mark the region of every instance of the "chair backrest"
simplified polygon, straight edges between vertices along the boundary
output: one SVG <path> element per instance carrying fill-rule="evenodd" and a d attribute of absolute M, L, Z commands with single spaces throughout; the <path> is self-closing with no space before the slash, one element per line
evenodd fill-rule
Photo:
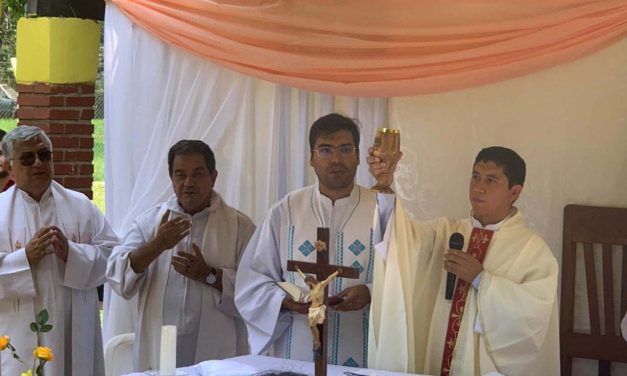
<path fill-rule="evenodd" d="M 134 372 L 133 359 L 133 349 L 135 338 L 135 333 L 124 333 L 116 336 L 110 339 L 105 346 L 104 352 L 105 368 L 105 376 L 119 376 L 125 374 Z"/>
<path fill-rule="evenodd" d="M 627 308 L 627 231 L 627 208 L 615 208 L 572 205 L 566 205 L 564 212 L 560 322 L 560 338 L 562 375 L 572 375 L 572 358 L 599 359 L 599 375 L 610 375 L 611 362 L 627 362 L 627 344 L 621 336 L 619 324 Z M 575 332 L 574 327 L 576 269 L 578 248 L 583 250 L 583 260 L 590 327 L 590 333 Z M 613 264 L 620 262 L 620 284 L 615 286 Z M 601 275 L 596 274 L 595 257 L 601 256 Z M 620 260 L 612 259 L 615 248 L 620 248 Z M 599 302 L 598 286 L 602 286 L 603 302 Z M 615 287 L 618 287 L 619 302 L 614 301 Z M 615 304 L 620 304 L 617 316 Z"/>

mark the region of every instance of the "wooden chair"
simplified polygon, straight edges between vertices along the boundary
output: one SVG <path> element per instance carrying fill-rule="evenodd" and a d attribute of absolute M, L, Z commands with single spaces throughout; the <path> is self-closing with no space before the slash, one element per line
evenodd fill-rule
<path fill-rule="evenodd" d="M 566 205 L 564 212 L 560 321 L 561 374 L 568 376 L 572 375 L 572 357 L 599 360 L 599 375 L 611 375 L 611 362 L 627 362 L 627 345 L 620 333 L 620 322 L 627 308 L 627 208 L 615 208 L 572 205 Z M 575 290 L 575 281 L 577 253 L 577 244 L 582 244 L 590 326 L 590 334 L 574 332 Z M 614 302 L 613 263 L 621 262 L 621 272 L 619 290 L 620 302 Z M 602 275 L 596 276 L 594 244 L 600 244 L 601 252 L 596 252 L 601 254 Z M 599 298 L 596 287 L 602 284 L 603 298 L 603 311 L 604 325 L 601 327 Z M 623 252 L 619 260 L 613 260 L 612 247 L 618 245 Z M 615 303 L 620 303 L 619 316 L 615 315 Z"/>

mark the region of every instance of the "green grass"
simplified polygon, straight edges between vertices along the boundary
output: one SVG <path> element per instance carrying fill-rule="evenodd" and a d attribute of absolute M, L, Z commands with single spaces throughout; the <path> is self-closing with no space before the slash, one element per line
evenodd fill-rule
<path fill-rule="evenodd" d="M 105 193 L 104 170 L 104 123 L 103 119 L 93 119 L 92 123 L 94 124 L 94 157 L 93 161 L 94 167 L 94 180 L 92 185 L 93 197 L 92 202 L 105 214 Z"/>
<path fill-rule="evenodd" d="M 17 119 L 0 119 L 0 129 L 7 131 L 7 132 L 11 130 L 16 127 L 17 121 Z"/>
<path fill-rule="evenodd" d="M 94 181 L 104 182 L 104 123 L 103 119 L 93 119 L 92 123 L 94 124 L 94 161 L 93 159 L 94 167 Z"/>
<path fill-rule="evenodd" d="M 92 200 L 95 205 L 100 209 L 102 213 L 105 213 L 105 181 L 94 181 L 92 185 L 93 196 Z"/>
<path fill-rule="evenodd" d="M 105 204 L 104 191 L 105 187 L 104 180 L 104 124 L 103 119 L 93 119 L 94 129 L 94 181 L 92 186 L 93 194 L 93 202 L 104 214 L 105 208 Z M 17 119 L 0 119 L 0 129 L 7 131 L 7 132 L 15 128 L 17 123 Z"/>

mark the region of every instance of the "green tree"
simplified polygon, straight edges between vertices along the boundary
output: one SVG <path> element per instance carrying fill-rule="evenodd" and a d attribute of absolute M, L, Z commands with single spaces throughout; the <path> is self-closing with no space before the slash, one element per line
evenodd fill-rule
<path fill-rule="evenodd" d="M 16 56 L 16 31 L 17 21 L 26 14 L 26 10 L 27 0 L 6 0 L 2 2 L 2 13 L 0 16 L 0 83 L 8 83 L 11 87 L 15 87 L 15 80 L 11 65 L 11 58 Z"/>

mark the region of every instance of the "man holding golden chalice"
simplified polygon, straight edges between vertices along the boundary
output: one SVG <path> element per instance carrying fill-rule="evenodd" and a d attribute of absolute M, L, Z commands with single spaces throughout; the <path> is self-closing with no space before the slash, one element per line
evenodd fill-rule
<path fill-rule="evenodd" d="M 389 171 L 395 171 L 395 166 L 402 156 L 400 149 L 400 130 L 395 128 L 378 128 L 373 146 L 368 150 L 370 155 L 379 158 L 379 162 L 384 164 L 384 168 L 386 172 L 378 176 L 376 184 L 370 188 L 376 192 L 393 194 L 394 190 L 390 187 L 393 181 L 393 174 L 386 173 Z"/>

